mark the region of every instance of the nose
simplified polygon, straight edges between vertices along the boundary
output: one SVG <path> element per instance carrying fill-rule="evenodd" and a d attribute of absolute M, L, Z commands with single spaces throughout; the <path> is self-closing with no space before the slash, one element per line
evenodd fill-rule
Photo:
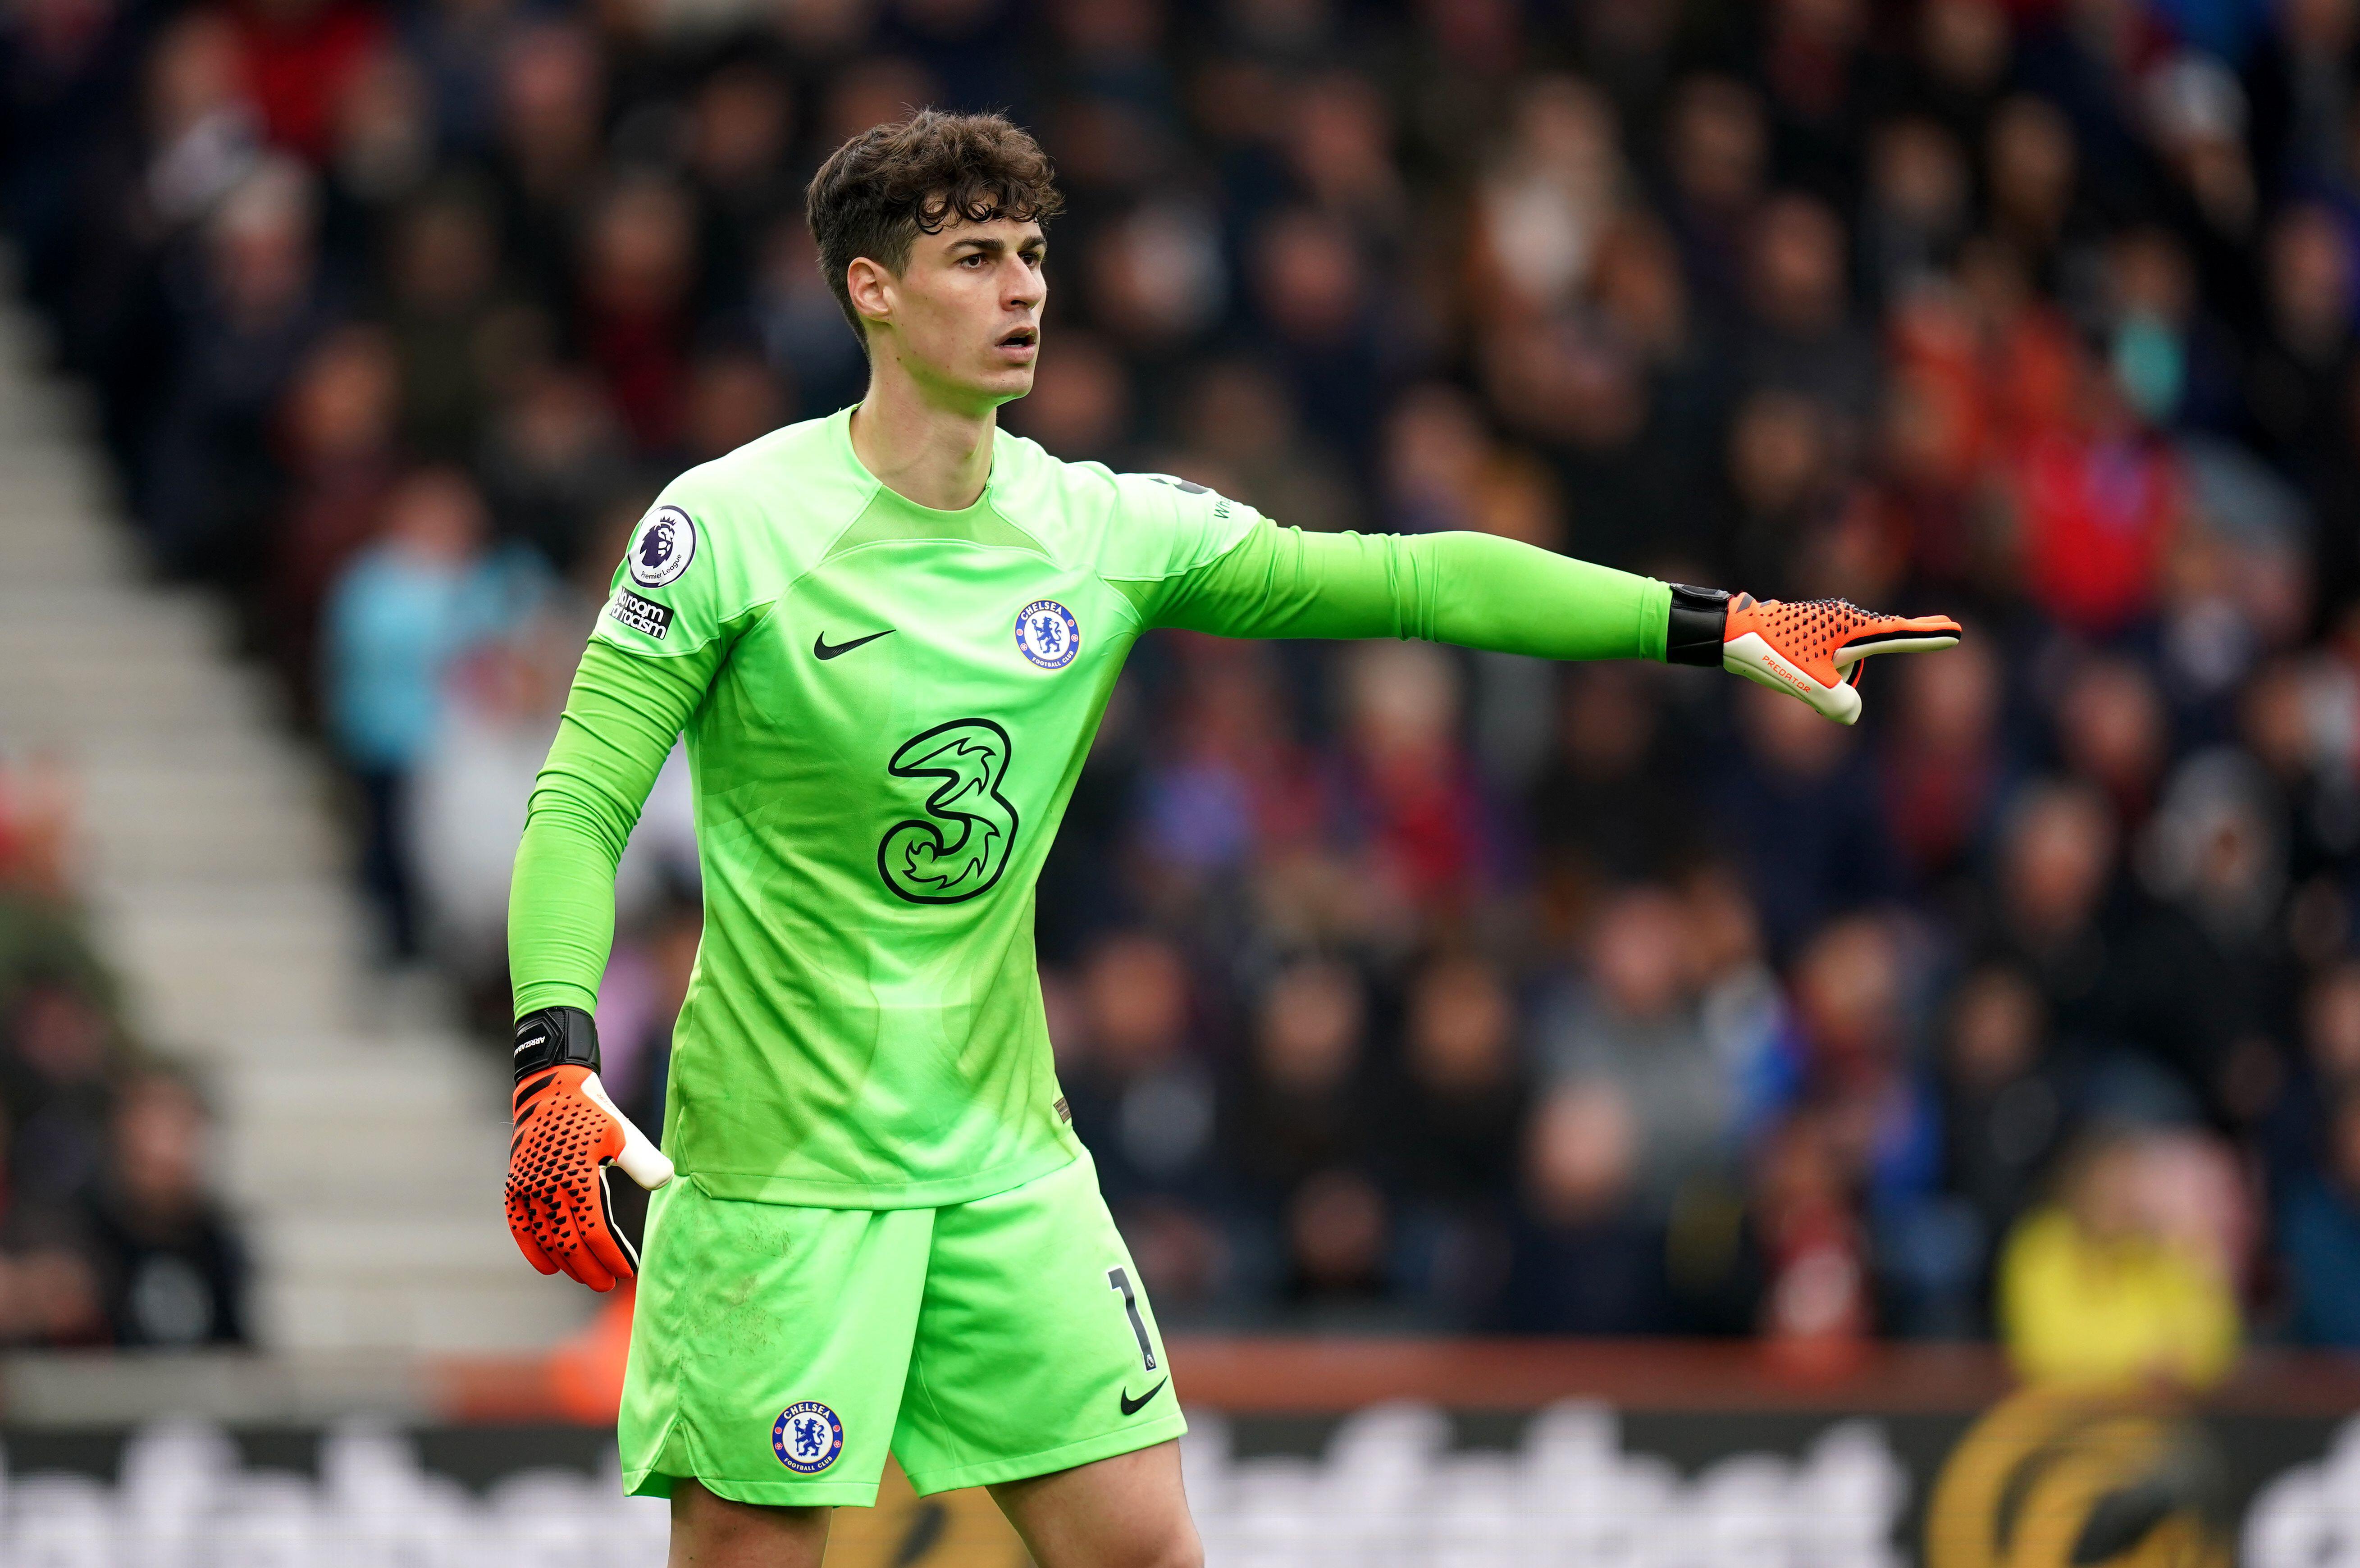
<path fill-rule="evenodd" d="M 1038 310 L 1045 298 L 1046 278 L 1040 268 L 1027 264 L 1020 258 L 1011 258 L 1004 271 L 1004 302 L 1008 308 Z"/>

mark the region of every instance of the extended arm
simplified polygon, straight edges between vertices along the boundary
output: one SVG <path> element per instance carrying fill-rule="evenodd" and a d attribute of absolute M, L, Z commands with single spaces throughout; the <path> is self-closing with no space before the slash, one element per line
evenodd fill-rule
<path fill-rule="evenodd" d="M 616 1162 L 644 1187 L 661 1186 L 672 1173 L 670 1162 L 614 1104 L 602 1086 L 593 1009 L 613 939 L 615 871 L 652 783 L 719 661 L 717 644 L 681 658 L 637 657 L 594 637 L 585 651 L 556 738 L 532 795 L 510 888 L 509 948 L 517 1018 L 512 1147 L 506 1206 L 519 1249 L 544 1274 L 561 1270 L 600 1291 L 635 1272 L 636 1259 L 610 1220 L 605 1167 Z"/>
<path fill-rule="evenodd" d="M 1664 659 L 1672 589 L 1661 582 L 1583 562 L 1493 536 L 1463 532 L 1415 536 L 1310 533 L 1262 522 L 1211 564 L 1162 584 L 1150 616 L 1155 624 L 1240 637 L 1415 638 L 1562 659 Z"/>
<path fill-rule="evenodd" d="M 1151 584 L 1129 585 L 1151 623 L 1240 637 L 1404 637 L 1560 659 L 1638 659 L 1718 667 L 1797 696 L 1827 716 L 1849 724 L 1857 719 L 1860 661 L 1870 654 L 1947 648 L 1960 636 L 1957 623 L 1940 615 L 1910 619 L 1868 614 L 1839 599 L 1785 604 L 1657 582 L 1493 537 L 1462 531 L 1415 536 L 1306 533 L 1261 521 L 1232 548 L 1204 566 Z"/>

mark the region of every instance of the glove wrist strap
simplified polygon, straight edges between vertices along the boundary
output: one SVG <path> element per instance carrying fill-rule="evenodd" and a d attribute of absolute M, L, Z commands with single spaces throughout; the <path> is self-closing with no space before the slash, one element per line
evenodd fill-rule
<path fill-rule="evenodd" d="M 600 1054 L 595 1021 L 590 1014 L 579 1007 L 561 1007 L 539 1009 L 519 1018 L 516 1024 L 514 1066 L 518 1081 L 530 1073 L 563 1065 L 582 1065 L 595 1073 L 600 1067 Z"/>
<path fill-rule="evenodd" d="M 1666 634 L 1666 663 L 1719 669 L 1722 667 L 1729 592 L 1673 583 Z"/>

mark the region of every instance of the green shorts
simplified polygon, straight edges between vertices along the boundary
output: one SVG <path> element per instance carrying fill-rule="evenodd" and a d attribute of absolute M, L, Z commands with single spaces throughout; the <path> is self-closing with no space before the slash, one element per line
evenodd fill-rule
<path fill-rule="evenodd" d="M 1164 1442 L 1186 1430 L 1152 1313 L 1087 1156 L 1017 1188 L 971 1202 L 933 1209 L 830 1209 L 715 1199 L 686 1177 L 656 1192 L 650 1207 L 618 1432 L 625 1486 L 634 1495 L 669 1496 L 675 1478 L 692 1477 L 722 1497 L 755 1504 L 872 1506 L 890 1450 L 920 1495 L 1041 1475 Z"/>

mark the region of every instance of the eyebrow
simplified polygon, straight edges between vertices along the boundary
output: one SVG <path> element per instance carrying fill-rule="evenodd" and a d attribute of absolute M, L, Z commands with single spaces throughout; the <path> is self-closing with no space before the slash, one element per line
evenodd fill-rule
<path fill-rule="evenodd" d="M 1008 242 L 999 236 L 974 236 L 959 238 L 954 242 L 952 248 L 954 255 L 969 246 L 978 254 L 1002 254 L 1009 249 Z M 1019 251 L 1045 252 L 1047 243 L 1044 235 L 1029 235 L 1017 243 Z"/>

